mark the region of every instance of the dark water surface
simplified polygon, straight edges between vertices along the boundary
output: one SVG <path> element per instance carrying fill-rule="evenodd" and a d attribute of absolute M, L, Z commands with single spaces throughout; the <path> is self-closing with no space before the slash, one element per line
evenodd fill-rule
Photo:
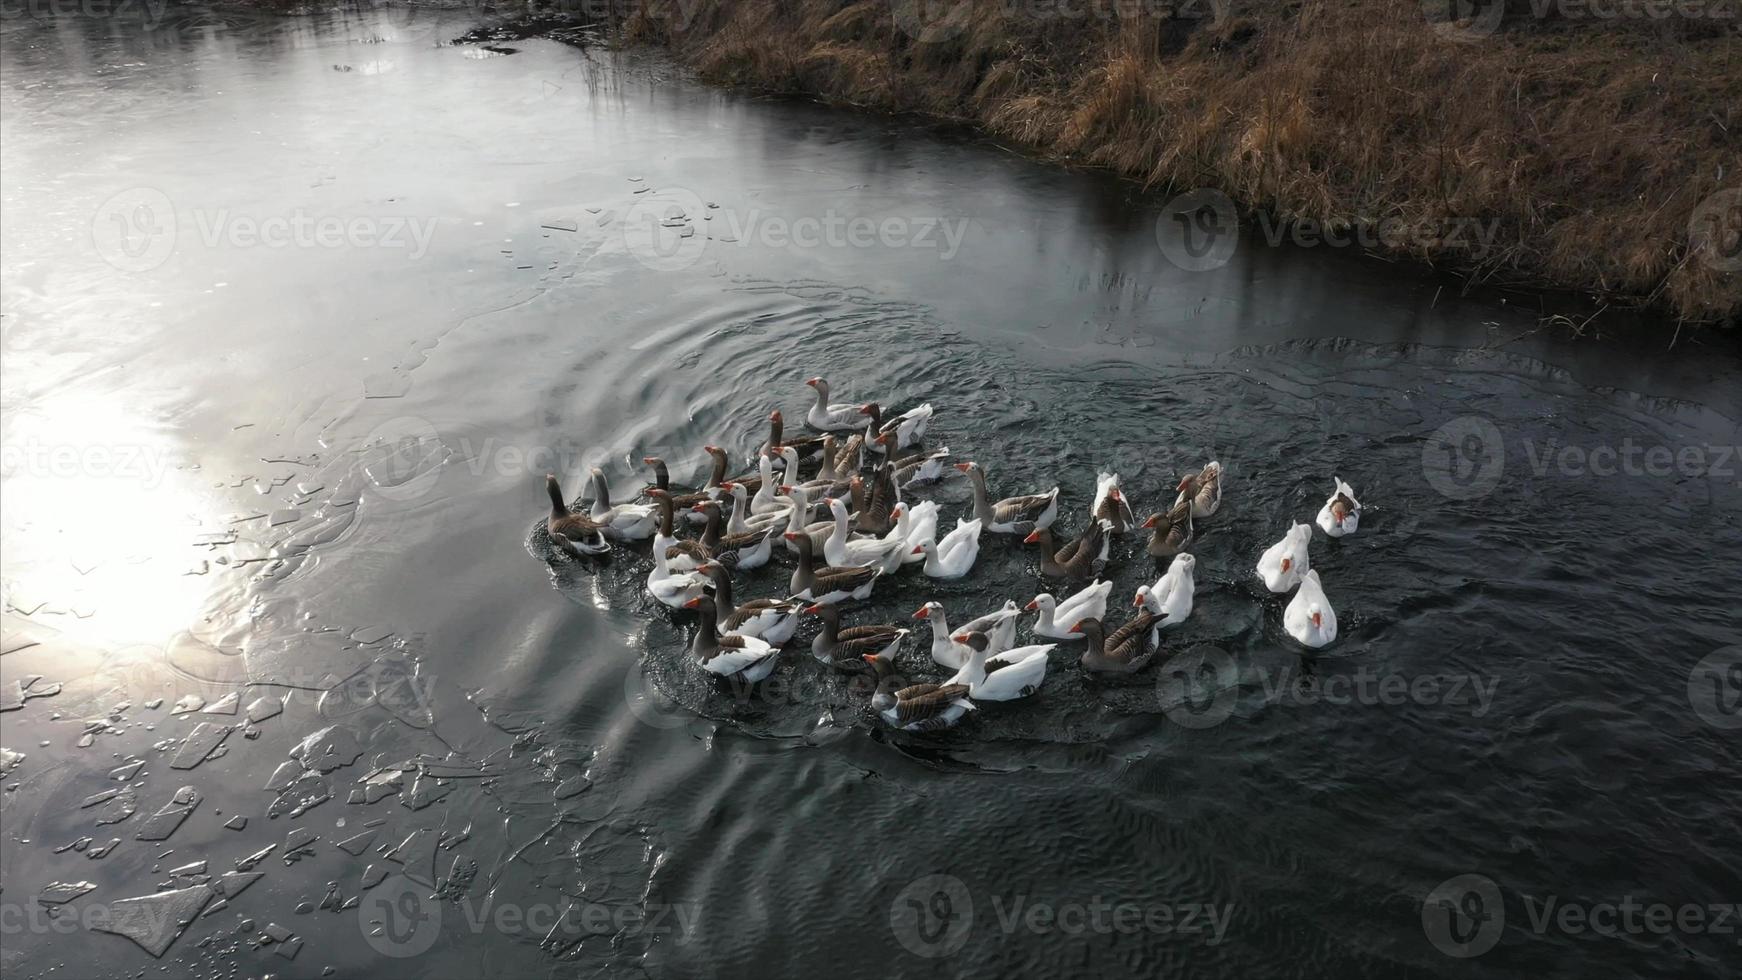
<path fill-rule="evenodd" d="M 509 55 L 442 43 L 472 26 L 464 17 L 393 9 L 285 20 L 191 10 L 77 18 L 8 10 L 0 43 L 0 166 L 4 167 L 5 684 L 29 700 L 4 715 L 3 957 L 7 976 L 719 976 L 724 975 L 1731 976 L 1742 957 L 1739 746 L 1737 360 L 1733 345 L 1600 315 L 1601 341 L 1570 342 L 1527 309 L 1376 258 L 1246 241 L 1216 270 L 1183 271 L 1156 244 L 1161 201 L 914 124 L 710 91 L 651 59 L 522 40 Z M 542 474 L 562 473 L 573 496 L 593 463 L 632 493 L 649 452 L 698 477 L 704 442 L 749 454 L 773 406 L 800 420 L 816 373 L 845 397 L 937 406 L 931 441 L 982 462 L 1005 493 L 1064 486 L 1064 528 L 1081 527 L 1098 468 L 1116 468 L 1142 512 L 1170 501 L 1178 475 L 1215 457 L 1228 471 L 1227 502 L 1197 541 L 1197 604 L 1162 666 L 1121 687 L 1086 681 L 1060 649 L 1043 690 L 935 737 L 897 736 L 870 717 L 863 692 L 796 650 L 770 684 L 749 693 L 707 680 L 682 652 L 689 623 L 644 596 L 645 547 L 595 567 L 544 561 Z M 1307 658 L 1251 569 L 1264 547 L 1316 512 L 1337 474 L 1368 504 L 1358 535 L 1311 545 L 1342 627 L 1336 643 Z M 1033 553 L 989 536 L 970 579 L 935 585 L 912 569 L 852 612 L 855 622 L 900 620 L 934 597 L 959 618 L 1039 591 Z M 158 961 L 99 926 L 129 917 L 173 934 L 176 908 L 120 901 L 172 888 L 203 912 Z M 1111 564 L 1117 614 L 1156 565 L 1128 540 Z M 164 841 L 137 839 L 183 785 L 200 801 Z M 247 892 L 217 876 L 274 843 Z M 930 491 L 951 523 L 969 495 L 959 476 Z M 771 595 L 787 577 L 784 556 L 738 590 Z M 46 886 L 92 884 L 51 916 Z M 169 714 L 185 694 L 223 708 L 237 713 Z M 926 646 L 916 635 L 902 663 L 925 674 Z"/>

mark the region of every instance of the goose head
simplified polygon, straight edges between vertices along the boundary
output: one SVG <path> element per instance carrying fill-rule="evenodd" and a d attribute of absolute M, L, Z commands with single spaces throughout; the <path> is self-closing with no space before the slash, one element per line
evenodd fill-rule
<path fill-rule="evenodd" d="M 913 614 L 912 618 L 916 619 L 929 620 L 934 612 L 939 613 L 943 612 L 943 607 L 941 603 L 932 601 L 925 604 Z"/>
<path fill-rule="evenodd" d="M 953 641 L 967 646 L 975 652 L 984 652 L 989 647 L 989 640 L 985 633 L 977 630 L 952 636 Z"/>
<path fill-rule="evenodd" d="M 1032 611 L 1044 610 L 1050 613 L 1056 609 L 1056 598 L 1049 593 L 1044 592 L 1031 599 L 1024 607 L 1026 611 Z"/>
<path fill-rule="evenodd" d="M 1143 607 L 1151 592 L 1151 587 L 1146 584 L 1138 588 L 1135 595 L 1133 605 L 1134 609 Z"/>
<path fill-rule="evenodd" d="M 805 384 L 816 390 L 820 402 L 826 403 L 830 394 L 829 383 L 819 376 L 806 379 Z"/>

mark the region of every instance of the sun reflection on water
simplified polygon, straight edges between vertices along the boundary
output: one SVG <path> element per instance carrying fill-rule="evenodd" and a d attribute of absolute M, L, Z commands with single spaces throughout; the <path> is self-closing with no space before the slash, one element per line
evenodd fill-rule
<path fill-rule="evenodd" d="M 90 390 L 51 396 L 7 412 L 0 426 L 0 532 L 4 544 L 0 567 L 7 611 L 48 627 L 105 644 L 158 643 L 195 622 L 212 585 L 210 556 L 198 546 L 204 535 L 222 534 L 224 523 L 195 463 L 182 451 L 174 429 L 146 421 L 151 415 L 132 410 L 116 396 Z"/>

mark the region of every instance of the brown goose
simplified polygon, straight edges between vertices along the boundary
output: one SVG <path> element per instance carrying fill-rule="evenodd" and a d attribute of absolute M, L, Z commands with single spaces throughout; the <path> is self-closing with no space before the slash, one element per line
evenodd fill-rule
<path fill-rule="evenodd" d="M 860 413 L 868 417 L 867 435 L 872 439 L 871 451 L 883 453 L 891 449 L 899 450 L 915 446 L 921 441 L 934 413 L 931 405 L 927 403 L 895 416 L 885 423 L 880 405 L 874 401 L 860 407 Z M 884 436 L 890 437 L 886 442 Z"/>
<path fill-rule="evenodd" d="M 839 568 L 828 566 L 814 567 L 814 546 L 809 535 L 788 531 L 783 537 L 797 547 L 798 563 L 790 581 L 790 591 L 793 598 L 807 599 L 816 604 L 833 604 L 849 599 L 866 599 L 871 593 L 876 579 L 882 574 L 880 569 L 872 566 Z"/>
<path fill-rule="evenodd" d="M 736 677 L 752 683 L 768 678 L 778 663 L 780 650 L 760 638 L 738 634 L 721 634 L 718 630 L 718 610 L 713 600 L 704 594 L 686 601 L 684 608 L 696 610 L 700 616 L 700 626 L 689 649 L 708 672 L 722 677 Z"/>
<path fill-rule="evenodd" d="M 823 437 L 815 434 L 799 434 L 788 437 L 784 434 L 783 414 L 777 409 L 770 413 L 769 418 L 770 431 L 768 439 L 758 451 L 760 453 L 778 449 L 784 446 L 794 449 L 801 460 L 807 460 L 821 452 L 823 445 Z M 788 481 L 794 480 L 798 474 L 790 473 L 786 475 Z"/>
<path fill-rule="evenodd" d="M 658 489 L 674 495 L 674 498 L 686 494 L 695 492 L 695 488 L 691 487 L 674 485 L 670 482 L 669 469 L 663 458 L 655 456 L 647 456 L 642 459 L 643 464 L 651 468 L 654 474 L 654 482 L 643 487 L 641 492 L 644 496 L 649 490 Z"/>
<path fill-rule="evenodd" d="M 551 513 L 546 522 L 547 534 L 564 536 L 572 541 L 589 542 L 602 537 L 602 526 L 587 515 L 573 512 L 566 502 L 557 477 L 553 474 L 546 474 L 546 485 L 552 508 Z"/>
<path fill-rule="evenodd" d="M 726 474 L 728 456 L 725 450 L 717 446 L 709 445 L 703 448 L 713 459 L 713 474 L 702 490 L 712 498 L 718 495 L 712 491 L 718 491 L 723 484 L 729 482 L 738 484 L 745 487 L 746 491 L 753 494 L 760 490 L 762 483 L 760 473 L 743 475 L 727 479 Z"/>
<path fill-rule="evenodd" d="M 874 475 L 869 501 L 857 512 L 856 529 L 863 533 L 880 536 L 887 533 L 894 523 L 893 508 L 899 500 L 899 494 L 894 482 L 894 465 L 886 461 L 879 465 Z"/>
<path fill-rule="evenodd" d="M 1049 527 L 1057 517 L 1057 486 L 1047 493 L 1006 498 L 993 503 L 989 501 L 984 470 L 977 462 L 956 463 L 956 468 L 969 476 L 973 488 L 975 517 L 982 521 L 984 530 L 1000 533 L 1026 535 L 1035 529 Z"/>
<path fill-rule="evenodd" d="M 553 546 L 571 559 L 580 560 L 590 555 L 598 555 L 608 552 L 610 547 L 608 542 L 601 533 L 592 538 L 583 538 L 579 544 L 559 531 L 547 533 Z"/>
<path fill-rule="evenodd" d="M 1152 514 L 1142 526 L 1150 531 L 1147 551 L 1152 556 L 1160 558 L 1172 557 L 1189 546 L 1195 534 L 1195 528 L 1192 516 L 1192 508 L 1188 502 L 1181 501 L 1167 512 Z"/>
<path fill-rule="evenodd" d="M 1061 548 L 1056 548 L 1050 528 L 1037 528 L 1024 539 L 1024 543 L 1039 544 L 1042 549 L 1041 574 L 1046 577 L 1065 579 L 1086 578 L 1096 573 L 1107 560 L 1110 542 L 1108 536 L 1109 522 L 1103 520 L 1091 523 L 1082 533 Z"/>
<path fill-rule="evenodd" d="M 1102 472 L 1098 475 L 1096 496 L 1091 511 L 1092 518 L 1111 522 L 1110 534 L 1122 534 L 1136 523 L 1130 504 L 1124 497 L 1117 473 Z"/>
<path fill-rule="evenodd" d="M 865 437 L 863 433 L 856 433 L 837 443 L 834 455 L 827 460 L 826 464 L 837 479 L 848 477 L 862 470 L 864 461 Z"/>
<path fill-rule="evenodd" d="M 889 725 L 905 731 L 924 732 L 946 729 L 953 726 L 976 707 L 968 699 L 969 687 L 965 684 L 941 684 L 927 683 L 908 685 L 905 679 L 897 675 L 892 659 L 868 654 L 864 659 L 872 666 L 879 680 L 871 705 Z"/>
<path fill-rule="evenodd" d="M 864 671 L 866 655 L 894 657 L 910 630 L 894 625 L 863 625 L 841 629 L 839 608 L 835 605 L 813 604 L 803 609 L 805 613 L 820 616 L 823 628 L 813 640 L 812 651 L 816 659 L 848 672 Z"/>
<path fill-rule="evenodd" d="M 935 450 L 929 451 L 922 449 L 895 459 L 895 476 L 898 485 L 904 488 L 936 482 L 946 475 L 944 464 L 950 454 L 950 447 L 942 446 Z M 893 439 L 888 433 L 877 438 L 881 445 L 888 445 Z"/>
<path fill-rule="evenodd" d="M 663 548 L 668 570 L 672 573 L 681 574 L 694 571 L 713 557 L 713 552 L 697 540 L 677 540 L 674 529 L 674 507 L 671 495 L 664 490 L 650 489 L 647 494 L 658 516 L 658 530 L 653 539 L 653 547 Z"/>
<path fill-rule="evenodd" d="M 673 551 L 693 544 L 703 557 L 702 561 L 713 560 L 732 570 L 748 571 L 766 565 L 771 553 L 773 528 L 765 528 L 738 533 L 722 534 L 722 518 L 719 501 L 708 500 L 694 505 L 694 510 L 705 515 L 705 530 L 699 540 L 680 542 L 668 551 L 668 563 L 673 562 Z"/>
<path fill-rule="evenodd" d="M 1140 670 L 1148 664 L 1155 654 L 1155 649 L 1145 650 L 1144 637 L 1161 617 L 1148 610 L 1142 610 L 1110 635 L 1106 635 L 1102 619 L 1086 618 L 1072 626 L 1072 632 L 1083 634 L 1086 638 L 1086 647 L 1079 664 L 1088 672 L 1103 674 L 1128 674 Z"/>
<path fill-rule="evenodd" d="M 714 588 L 718 628 L 723 632 L 759 637 L 775 646 L 783 646 L 796 632 L 800 602 L 765 598 L 751 600 L 740 606 L 734 605 L 732 584 L 729 572 L 722 564 L 709 562 L 697 570 L 709 576 Z"/>
<path fill-rule="evenodd" d="M 1200 472 L 1185 475 L 1178 485 L 1178 495 L 1175 502 L 1176 507 L 1187 500 L 1191 501 L 1193 518 L 1204 518 L 1215 514 L 1221 503 L 1221 481 L 1222 469 L 1219 462 L 1211 461 Z"/>

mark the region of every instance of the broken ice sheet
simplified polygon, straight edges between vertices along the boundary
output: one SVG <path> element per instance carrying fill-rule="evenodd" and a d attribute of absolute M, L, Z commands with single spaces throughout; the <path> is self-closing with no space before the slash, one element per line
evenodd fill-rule
<path fill-rule="evenodd" d="M 55 882 L 44 887 L 37 897 L 38 902 L 47 905 L 55 905 L 67 903 L 88 893 L 97 887 L 95 883 L 86 881 L 78 882 Z"/>
<path fill-rule="evenodd" d="M 300 761 L 304 766 L 326 773 L 353 763 L 362 755 L 363 749 L 354 733 L 348 727 L 335 725 L 318 731 L 308 736 L 290 751 L 290 756 Z"/>
<path fill-rule="evenodd" d="M 198 805 L 203 797 L 191 786 L 183 786 L 177 790 L 171 800 L 155 813 L 149 817 L 137 835 L 137 839 L 144 841 L 163 841 L 173 834 Z"/>
<path fill-rule="evenodd" d="M 284 699 L 275 697 L 261 697 L 249 703 L 246 709 L 246 715 L 249 722 L 256 723 L 273 717 L 281 713 L 284 707 Z"/>
<path fill-rule="evenodd" d="M 189 888 L 116 901 L 108 906 L 108 915 L 93 921 L 90 928 L 123 936 L 133 941 L 154 957 L 161 957 L 216 893 L 210 885 L 200 884 Z"/>
<path fill-rule="evenodd" d="M 237 713 L 240 700 L 240 692 L 232 691 L 202 709 L 202 713 L 217 715 L 233 715 Z"/>
<path fill-rule="evenodd" d="M 233 730 L 228 726 L 210 722 L 200 722 L 183 742 L 181 747 L 171 761 L 171 767 L 177 769 L 192 769 L 211 756 Z"/>

